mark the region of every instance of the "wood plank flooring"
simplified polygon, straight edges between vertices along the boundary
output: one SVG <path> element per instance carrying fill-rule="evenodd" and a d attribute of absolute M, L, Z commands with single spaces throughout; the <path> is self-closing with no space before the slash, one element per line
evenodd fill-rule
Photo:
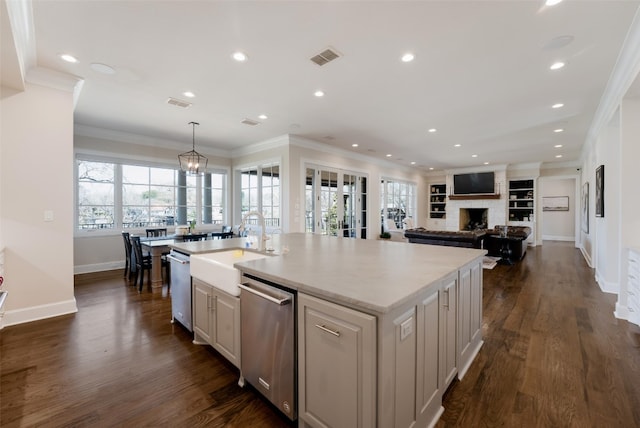
<path fill-rule="evenodd" d="M 76 279 L 77 314 L 0 329 L 0 427 L 139 427 L 284 427 L 293 426 L 251 387 L 238 388 L 238 371 L 209 347 L 193 345 L 191 335 L 180 326 L 170 324 L 170 302 L 167 292 L 138 294 L 119 271 Z M 445 411 L 436 427 L 640 427 L 640 329 L 613 317 L 615 296 L 601 293 L 578 250 L 568 243 L 545 242 L 544 246 L 529 250 L 523 262 L 484 271 L 484 345 L 463 381 L 455 381 L 444 398 Z"/>

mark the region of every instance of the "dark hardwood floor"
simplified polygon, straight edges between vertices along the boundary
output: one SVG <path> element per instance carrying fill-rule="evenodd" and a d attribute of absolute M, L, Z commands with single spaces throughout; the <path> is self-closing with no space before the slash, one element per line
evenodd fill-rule
<path fill-rule="evenodd" d="M 166 291 L 153 294 L 147 291 L 140 294 L 122 278 L 120 271 L 80 277 L 76 281 L 77 314 L 4 328 L 0 333 L 0 427 L 106 427 L 110 426 L 221 427 L 286 427 L 292 425 L 250 387 L 238 388 L 238 371 L 209 347 L 192 345 L 192 336 L 182 327 L 170 324 L 170 301 Z M 640 329 L 613 317 L 615 296 L 601 293 L 579 251 L 569 243 L 545 242 L 544 246 L 528 250 L 526 258 L 518 264 L 484 271 L 484 345 L 463 381 L 455 381 L 445 396 L 445 410 L 437 427 L 640 427 Z"/>

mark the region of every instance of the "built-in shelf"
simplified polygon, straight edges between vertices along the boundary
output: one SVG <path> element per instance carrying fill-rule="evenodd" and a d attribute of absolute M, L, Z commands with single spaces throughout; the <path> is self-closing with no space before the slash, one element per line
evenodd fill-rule
<path fill-rule="evenodd" d="M 482 194 L 474 195 L 476 194 L 472 194 L 468 195 L 450 195 L 448 196 L 450 200 L 472 200 L 493 199 L 500 199 L 501 195 L 499 194 Z"/>
<path fill-rule="evenodd" d="M 446 184 L 433 184 L 430 188 L 430 208 L 429 217 L 433 219 L 446 219 Z"/>

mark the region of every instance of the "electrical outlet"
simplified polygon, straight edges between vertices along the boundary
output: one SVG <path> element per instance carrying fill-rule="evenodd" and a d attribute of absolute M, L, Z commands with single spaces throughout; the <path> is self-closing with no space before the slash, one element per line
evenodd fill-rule
<path fill-rule="evenodd" d="M 406 338 L 412 334 L 413 330 L 413 317 L 410 318 L 401 323 L 400 327 L 400 339 L 401 341 L 406 339 Z"/>

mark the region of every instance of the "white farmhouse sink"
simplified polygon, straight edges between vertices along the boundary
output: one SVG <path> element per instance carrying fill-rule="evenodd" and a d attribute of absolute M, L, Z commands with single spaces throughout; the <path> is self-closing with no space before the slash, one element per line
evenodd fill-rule
<path fill-rule="evenodd" d="M 191 276 L 199 279 L 234 296 L 240 296 L 240 289 L 237 284 L 240 283 L 240 271 L 232 266 L 236 263 L 264 258 L 269 256 L 262 254 L 239 249 L 234 250 L 224 251 L 194 255 L 190 256 L 190 270 Z"/>

